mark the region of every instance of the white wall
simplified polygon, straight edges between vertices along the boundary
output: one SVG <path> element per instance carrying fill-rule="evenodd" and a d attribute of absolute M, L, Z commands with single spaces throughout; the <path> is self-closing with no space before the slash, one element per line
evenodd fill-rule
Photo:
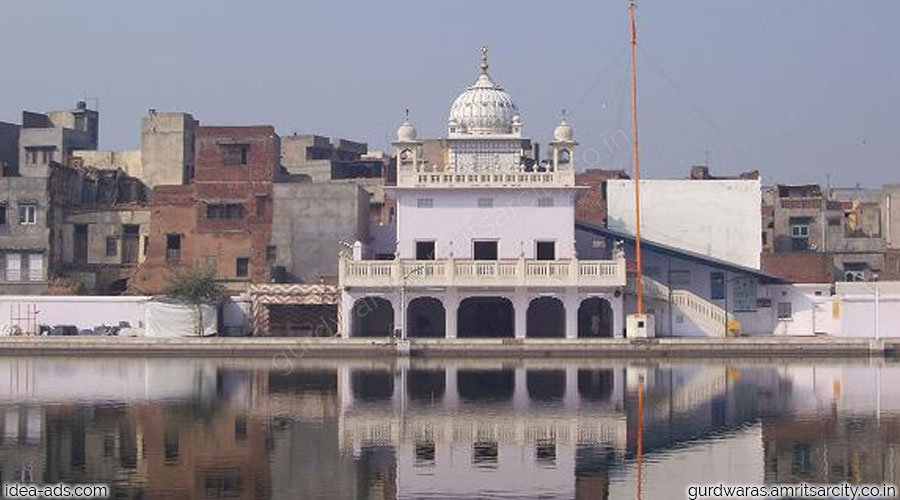
<path fill-rule="evenodd" d="M 900 282 L 838 282 L 836 286 L 836 293 L 834 300 L 838 303 L 835 307 L 840 326 L 839 335 L 847 337 L 860 337 L 871 338 L 900 337 Z M 878 325 L 876 329 L 876 316 Z"/>
<path fill-rule="evenodd" d="M 759 180 L 641 180 L 641 233 L 649 240 L 753 268 L 760 269 L 761 235 L 761 196 Z M 607 185 L 608 201 L 608 227 L 613 230 L 631 234 L 635 233 L 634 183 L 630 180 L 610 180 Z"/>
<path fill-rule="evenodd" d="M 24 316 L 29 306 L 38 311 L 36 319 L 38 325 L 76 325 L 79 329 L 92 328 L 102 324 L 116 326 L 122 321 L 126 321 L 134 328 L 143 328 L 145 306 L 151 297 L 141 296 L 0 296 L 0 326 L 16 323 L 24 323 L 24 319 L 16 321 L 17 316 Z"/>
<path fill-rule="evenodd" d="M 569 258 L 573 255 L 574 235 L 574 196 L 577 190 L 569 188 L 515 189 L 400 189 L 396 191 L 398 209 L 397 228 L 400 258 L 415 258 L 415 240 L 436 240 L 436 259 L 450 258 L 451 248 L 454 258 L 465 259 L 472 258 L 472 239 L 499 239 L 499 258 L 518 258 L 523 250 L 526 258 L 535 258 L 535 240 L 555 240 L 557 259 Z M 478 198 L 493 198 L 494 208 L 478 208 Z M 433 208 L 418 208 L 417 201 L 420 197 L 433 199 Z M 553 199 L 553 207 L 538 207 L 538 199 L 548 197 Z"/>

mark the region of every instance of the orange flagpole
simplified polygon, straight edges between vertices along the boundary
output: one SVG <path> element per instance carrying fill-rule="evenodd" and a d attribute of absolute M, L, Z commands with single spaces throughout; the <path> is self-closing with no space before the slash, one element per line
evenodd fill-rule
<path fill-rule="evenodd" d="M 638 136 L 637 113 L 637 88 L 636 65 L 637 32 L 636 28 L 635 13 L 636 4 L 635 0 L 629 0 L 629 7 L 631 43 L 632 117 L 633 149 L 633 173 L 635 185 L 635 253 L 636 264 L 637 314 L 643 314 L 642 258 L 641 253 L 641 244 L 640 191 L 639 147 Z"/>

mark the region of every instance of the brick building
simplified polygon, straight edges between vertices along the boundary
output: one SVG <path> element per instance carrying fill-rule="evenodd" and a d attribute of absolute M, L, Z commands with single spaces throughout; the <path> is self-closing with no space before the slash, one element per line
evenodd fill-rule
<path fill-rule="evenodd" d="M 135 278 L 131 288 L 144 293 L 157 293 L 165 288 L 172 270 L 181 266 L 212 269 L 231 292 L 244 291 L 251 282 L 267 282 L 272 256 L 269 247 L 273 208 L 273 183 L 285 174 L 280 165 L 280 140 L 272 126 L 220 127 L 196 127 L 194 148 L 196 152 L 193 178 L 185 185 L 162 185 L 154 187 L 151 193 L 151 226 L 145 264 Z"/>
<path fill-rule="evenodd" d="M 576 174 L 576 185 L 588 187 L 580 193 L 575 208 L 575 216 L 577 220 L 605 227 L 607 214 L 607 181 L 611 179 L 629 179 L 628 174 L 623 170 L 589 169 L 581 173 Z"/>

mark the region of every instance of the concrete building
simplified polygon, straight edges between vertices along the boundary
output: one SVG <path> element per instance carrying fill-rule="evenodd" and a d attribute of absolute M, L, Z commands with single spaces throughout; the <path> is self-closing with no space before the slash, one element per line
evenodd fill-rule
<path fill-rule="evenodd" d="M 355 182 L 296 183 L 278 183 L 273 186 L 274 208 L 270 245 L 267 249 L 269 264 L 273 266 L 272 279 L 277 282 L 325 283 L 336 283 L 338 272 L 338 254 L 343 242 L 368 241 L 369 210 L 370 206 L 369 193 Z"/>
<path fill-rule="evenodd" d="M 362 157 L 367 154 L 368 148 L 366 144 L 337 138 L 331 139 L 327 137 L 315 135 L 294 135 L 282 137 L 281 154 L 281 162 L 285 169 L 292 175 L 299 175 L 308 177 L 311 182 L 325 182 L 335 179 L 352 177 L 344 170 L 351 170 L 354 164 L 361 164 L 370 163 L 381 164 L 378 160 L 361 161 Z M 380 170 L 375 176 L 382 177 Z M 362 177 L 370 177 L 373 175 L 358 175 Z"/>
<path fill-rule="evenodd" d="M 19 135 L 19 175 L 26 177 L 48 177 L 49 166 L 53 161 L 65 165 L 75 150 L 94 150 L 98 147 L 99 129 L 99 115 L 97 111 L 88 109 L 84 101 L 79 101 L 74 110 L 54 111 L 43 113 L 23 112 L 21 129 Z"/>
<path fill-rule="evenodd" d="M 625 284 L 625 260 L 615 251 L 599 260 L 579 260 L 575 252 L 574 216 L 576 191 L 573 129 L 564 119 L 555 129 L 549 160 L 539 163 L 530 158 L 535 149 L 523 135 L 521 117 L 510 95 L 491 80 L 485 51 L 477 80 L 456 98 L 450 112 L 447 137 L 434 143 L 447 148 L 425 161 L 425 146 L 408 120 L 400 126 L 394 144 L 397 160 L 397 186 L 392 189 L 397 205 L 395 244 L 392 253 L 373 251 L 379 242 L 361 242 L 342 256 L 340 275 L 343 336 L 377 336 L 395 333 L 411 337 L 554 337 L 563 338 L 620 336 L 623 329 L 622 290 Z M 389 260 L 374 259 L 379 254 L 394 257 Z"/>
<path fill-rule="evenodd" d="M 683 249 L 642 237 L 643 284 L 646 313 L 654 316 L 657 337 L 711 336 L 722 337 L 739 332 L 746 334 L 811 335 L 816 331 L 811 310 L 813 303 L 828 300 L 830 296 L 829 286 L 793 287 L 784 279 L 764 273 L 756 269 Z M 634 236 L 579 221 L 576 225 L 576 238 L 578 254 L 581 258 L 597 258 L 605 255 L 609 248 L 617 242 L 624 242 L 624 252 L 631 268 L 634 264 Z M 633 277 L 629 275 L 629 287 L 626 296 L 626 311 L 633 311 L 636 288 Z M 827 327 L 820 321 L 819 328 Z"/>
<path fill-rule="evenodd" d="M 761 235 L 760 209 L 761 205 L 760 181 L 756 179 L 714 180 L 641 180 L 641 234 L 649 240 L 752 269 L 760 269 Z M 614 179 L 607 181 L 608 205 L 608 226 L 612 231 L 635 235 L 635 206 L 634 181 Z"/>
<path fill-rule="evenodd" d="M 19 153 L 18 146 L 19 142 L 20 126 L 16 124 L 0 122 L 0 176 L 4 177 L 18 175 L 18 169 Z"/>
<path fill-rule="evenodd" d="M 179 112 L 161 112 L 151 109 L 142 120 L 140 145 L 138 149 L 115 151 L 78 150 L 73 153 L 83 164 L 102 169 L 120 169 L 129 175 L 140 179 L 151 189 L 158 185 L 175 185 L 191 183 L 194 176 L 194 135 L 199 123 L 191 114 Z"/>
<path fill-rule="evenodd" d="M 196 160 L 192 184 L 181 185 L 157 185 L 151 191 L 151 226 L 145 264 L 135 277 L 135 290 L 147 293 L 158 293 L 166 286 L 172 271 L 182 266 L 212 269 L 230 291 L 239 292 L 245 290 L 251 282 L 267 282 L 270 276 L 268 252 L 273 211 L 273 183 L 286 175 L 279 165 L 279 138 L 272 126 L 220 127 L 203 126 L 195 129 Z"/>
<path fill-rule="evenodd" d="M 69 168 L 75 172 L 78 197 L 70 200 L 61 210 L 63 219 L 57 222 L 62 243 L 54 270 L 57 275 L 68 279 L 84 293 L 95 293 L 103 295 L 117 295 L 125 291 L 132 272 L 145 258 L 145 249 L 149 234 L 150 212 L 147 189 L 140 180 L 134 178 L 119 170 L 108 170 L 89 167 L 75 166 Z"/>
<path fill-rule="evenodd" d="M 0 293 L 18 295 L 47 293 L 52 272 L 59 259 L 62 242 L 61 223 L 63 215 L 62 209 L 71 199 L 81 195 L 73 190 L 77 179 L 61 165 L 69 159 L 73 150 L 97 148 L 99 116 L 96 111 L 88 109 L 84 102 L 79 102 L 73 110 L 43 113 L 23 112 L 22 127 L 8 124 L 0 128 L 0 150 L 5 164 L 0 182 L 0 263 L 2 269 Z M 13 161 L 12 147 L 15 143 L 17 159 Z"/>
<path fill-rule="evenodd" d="M 887 270 L 885 255 L 888 249 L 898 247 L 896 233 L 890 230 L 897 228 L 898 208 L 890 201 L 898 196 L 898 185 L 888 185 L 881 189 L 853 188 L 823 188 L 816 184 L 803 185 L 777 185 L 764 188 L 762 213 L 763 227 L 763 251 L 774 255 L 766 261 L 777 267 L 777 262 L 796 255 L 822 254 L 832 261 L 833 269 L 832 274 L 835 281 L 877 281 L 882 270 Z"/>

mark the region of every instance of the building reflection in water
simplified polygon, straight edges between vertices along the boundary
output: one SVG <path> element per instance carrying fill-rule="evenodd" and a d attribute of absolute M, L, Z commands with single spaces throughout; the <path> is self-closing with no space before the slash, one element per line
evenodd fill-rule
<path fill-rule="evenodd" d="M 117 498 L 302 498 L 377 499 L 430 497 L 465 498 L 497 493 L 519 498 L 635 498 L 638 380 L 643 384 L 642 489 L 644 499 L 667 498 L 690 482 L 722 481 L 751 483 L 824 482 L 895 483 L 900 471 L 900 389 L 882 381 L 896 379 L 898 365 L 872 363 L 674 363 L 519 360 L 430 361 L 426 360 L 298 360 L 290 371 L 273 370 L 266 360 L 221 362 L 198 360 L 0 358 L 0 481 L 110 483 Z"/>

